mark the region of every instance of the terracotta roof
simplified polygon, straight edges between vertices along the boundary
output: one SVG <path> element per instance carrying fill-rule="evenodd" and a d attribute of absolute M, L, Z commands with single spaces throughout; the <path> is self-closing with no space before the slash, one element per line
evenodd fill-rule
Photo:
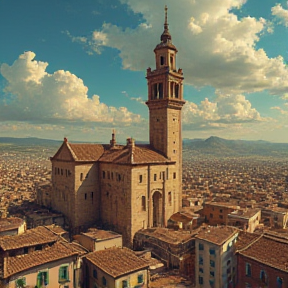
<path fill-rule="evenodd" d="M 144 259 L 137 257 L 133 251 L 127 248 L 116 248 L 114 247 L 103 250 L 90 253 L 86 256 L 87 260 L 88 260 L 103 271 L 108 274 L 115 278 L 116 278 L 125 274 L 131 273 L 138 270 L 145 269 L 149 267 L 149 265 Z"/>
<path fill-rule="evenodd" d="M 60 226 L 54 224 L 50 225 L 44 226 L 48 229 L 54 233 L 54 234 L 61 235 L 68 233 L 66 230 L 65 230 Z"/>
<path fill-rule="evenodd" d="M 25 233 L 18 235 L 8 236 L 4 236 L 0 238 L 0 246 L 4 251 L 16 249 L 20 248 L 25 247 L 33 246 L 43 244 L 55 242 L 58 238 L 59 237 L 45 227 L 40 226 L 35 228 L 27 230 Z"/>
<path fill-rule="evenodd" d="M 23 255 L 12 257 L 7 258 L 7 265 L 4 266 L 4 279 L 10 276 L 37 266 L 54 261 L 78 254 L 77 252 L 72 249 L 68 248 L 67 246 L 60 242 L 56 242 L 54 245 L 43 250 L 39 251 L 35 251 L 31 253 Z"/>
<path fill-rule="evenodd" d="M 240 230 L 237 239 L 237 241 L 235 245 L 236 246 L 236 250 L 240 250 L 244 249 L 254 241 L 258 238 L 262 236 L 261 235 L 253 233 L 245 232 L 241 231 Z"/>
<path fill-rule="evenodd" d="M 166 228 L 156 227 L 158 228 L 151 228 L 140 230 L 136 233 L 136 237 L 138 235 L 146 235 L 154 238 L 159 239 L 167 243 L 174 244 L 178 245 L 177 244 L 185 242 L 195 238 L 195 234 L 196 234 L 198 230 L 196 229 L 192 231 L 192 233 L 189 232 L 191 231 L 178 231 Z"/>
<path fill-rule="evenodd" d="M 127 146 L 119 146 L 115 149 L 110 149 L 105 151 L 103 155 L 100 159 L 100 161 L 105 162 L 110 162 L 122 164 L 133 164 L 158 163 L 162 163 L 173 162 L 168 159 L 159 153 L 158 153 L 152 149 L 149 145 L 138 145 L 133 148 L 132 147 L 133 154 L 131 151 Z"/>
<path fill-rule="evenodd" d="M 207 241 L 213 243 L 217 245 L 221 245 L 224 243 L 235 234 L 238 233 L 239 230 L 233 227 L 227 226 L 208 226 L 201 229 L 196 237 L 196 238 Z"/>
<path fill-rule="evenodd" d="M 180 212 L 177 212 L 175 213 L 171 216 L 169 220 L 171 220 L 177 222 L 188 223 L 192 221 L 194 217 L 193 216 L 188 214 L 189 213 L 185 214 Z"/>
<path fill-rule="evenodd" d="M 275 239 L 268 236 L 264 235 L 258 238 L 258 240 L 254 242 L 246 248 L 238 252 L 239 254 L 252 259 L 269 266 L 287 272 L 288 270 L 288 240 Z"/>
<path fill-rule="evenodd" d="M 121 237 L 121 235 L 114 232 L 113 231 L 99 230 L 95 228 L 90 228 L 87 233 L 82 232 L 81 234 L 86 236 L 97 241 L 100 241 L 108 239 L 116 238 Z"/>
<path fill-rule="evenodd" d="M 17 229 L 24 223 L 24 220 L 20 218 L 14 217 L 10 217 L 12 218 L 0 218 L 0 232 L 5 231 L 7 231 Z"/>
<path fill-rule="evenodd" d="M 233 217 L 233 216 L 235 217 L 239 217 L 249 219 L 254 216 L 260 211 L 262 210 L 258 208 L 250 208 L 252 209 L 248 209 L 246 210 L 242 209 L 236 210 L 232 212 L 229 215 L 228 213 L 228 218 L 229 216 Z"/>
<path fill-rule="evenodd" d="M 70 143 L 64 141 L 60 148 L 59 148 L 57 152 L 51 159 L 56 159 L 65 145 L 68 148 L 73 160 L 86 162 L 95 161 L 109 162 L 121 164 L 129 164 L 162 163 L 173 162 L 151 148 L 150 145 L 139 145 L 135 146 L 131 151 L 128 146 L 120 145 L 116 145 L 114 148 L 107 144 L 89 144 L 85 143 L 81 144 Z"/>
<path fill-rule="evenodd" d="M 86 144 L 88 143 L 82 144 L 67 143 L 67 145 L 71 152 L 75 161 L 97 161 L 102 155 L 104 151 L 104 145 L 100 144 Z"/>

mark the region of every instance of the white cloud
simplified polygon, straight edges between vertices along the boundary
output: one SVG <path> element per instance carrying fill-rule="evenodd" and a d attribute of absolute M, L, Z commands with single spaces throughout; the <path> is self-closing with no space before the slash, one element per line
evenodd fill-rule
<path fill-rule="evenodd" d="M 275 17 L 279 20 L 280 24 L 282 24 L 287 27 L 288 27 L 288 10 L 284 9 L 281 5 L 282 4 L 277 4 L 277 5 L 271 8 L 272 15 L 277 16 Z"/>
<path fill-rule="evenodd" d="M 274 58 L 269 58 L 263 49 L 256 49 L 256 44 L 263 33 L 272 32 L 271 22 L 262 18 L 246 17 L 239 19 L 230 9 L 239 8 L 247 1 L 243 0 L 183 0 L 179 1 L 167 0 L 166 2 L 169 8 L 168 19 L 173 42 L 179 50 L 178 62 L 183 69 L 186 83 L 199 87 L 210 85 L 220 90 L 224 93 L 238 93 L 262 91 L 266 89 L 273 94 L 281 94 L 288 90 L 288 68 L 284 65 L 282 56 Z M 123 68 L 133 70 L 144 70 L 149 66 L 154 67 L 154 60 L 153 49 L 159 41 L 163 28 L 164 13 L 162 2 L 153 0 L 142 1 L 138 0 L 121 0 L 122 4 L 126 4 L 135 13 L 141 13 L 144 20 L 135 29 L 119 27 L 108 23 L 103 24 L 102 29 L 94 32 L 89 44 L 98 54 L 105 45 L 119 50 L 119 54 L 122 59 Z"/>
<path fill-rule="evenodd" d="M 254 108 L 252 108 L 251 102 L 247 100 L 244 95 L 218 95 L 214 102 L 209 101 L 206 97 L 198 106 L 194 103 L 187 101 L 183 109 L 183 125 L 184 129 L 190 130 L 197 129 L 201 128 L 202 129 L 222 128 L 230 126 L 234 126 L 235 124 L 256 122 L 265 121 L 266 119 L 261 117 L 259 112 Z"/>
<path fill-rule="evenodd" d="M 81 123 L 98 122 L 102 124 L 113 125 L 116 123 L 122 125 L 129 125 L 132 123 L 138 123 L 142 121 L 140 116 L 131 112 L 125 107 L 116 108 L 112 106 L 108 106 L 100 101 L 99 95 L 94 95 L 89 99 L 87 94 L 88 89 L 80 78 L 68 71 L 59 70 L 50 75 L 46 70 L 48 63 L 34 60 L 35 56 L 34 52 L 25 52 L 10 66 L 7 64 L 1 64 L 1 73 L 7 81 L 4 91 L 4 98 L 0 102 L 0 120 L 5 121 L 13 120 L 24 121 L 36 121 L 44 123 L 62 122 Z"/>

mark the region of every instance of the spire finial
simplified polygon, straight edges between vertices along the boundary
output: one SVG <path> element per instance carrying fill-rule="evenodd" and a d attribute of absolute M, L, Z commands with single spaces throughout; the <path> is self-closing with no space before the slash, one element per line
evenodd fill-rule
<path fill-rule="evenodd" d="M 161 36 L 161 42 L 166 43 L 169 41 L 171 41 L 171 36 L 169 32 L 168 25 L 168 19 L 167 21 L 168 17 L 167 14 L 168 8 L 166 4 L 165 6 L 165 18 L 164 27 L 164 31 Z"/>
<path fill-rule="evenodd" d="M 168 25 L 167 20 L 167 14 L 168 8 L 166 4 L 165 6 L 165 24 L 163 25 Z"/>

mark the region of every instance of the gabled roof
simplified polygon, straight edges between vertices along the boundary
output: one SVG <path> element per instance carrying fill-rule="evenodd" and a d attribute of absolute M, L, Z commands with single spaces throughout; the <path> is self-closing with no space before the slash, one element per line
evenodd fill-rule
<path fill-rule="evenodd" d="M 51 160 L 56 160 L 84 162 L 92 162 L 96 161 L 120 164 L 138 164 L 157 163 L 162 164 L 171 163 L 175 163 L 153 149 L 150 145 L 138 145 L 132 148 L 127 146 L 121 145 L 116 145 L 114 148 L 109 145 L 101 144 L 93 144 L 85 143 L 81 144 L 69 143 L 66 139 L 63 143 Z"/>
<path fill-rule="evenodd" d="M 117 248 L 113 247 L 107 249 L 94 252 L 87 254 L 86 258 L 90 262 L 112 277 L 116 278 L 126 274 L 131 273 L 142 269 L 146 269 L 150 266 L 145 260 L 136 256 L 134 252 L 127 248 Z"/>
<path fill-rule="evenodd" d="M 31 253 L 7 258 L 7 263 L 4 267 L 4 279 L 10 276 L 38 266 L 75 255 L 80 255 L 75 249 L 70 248 L 67 244 L 60 242 L 56 242 L 54 245 L 43 250 L 39 251 L 35 251 Z"/>
<path fill-rule="evenodd" d="M 4 236 L 0 238 L 0 248 L 1 248 L 5 251 L 22 248 L 45 244 L 48 243 L 52 243 L 58 240 L 58 236 L 45 227 L 40 226 L 35 228 L 27 230 L 25 233 L 18 235 L 8 236 Z"/>
<path fill-rule="evenodd" d="M 283 240 L 274 238 L 267 235 L 263 235 L 257 239 L 249 245 L 238 252 L 239 254 L 263 264 L 283 271 L 288 272 L 288 241 L 284 239 Z"/>
<path fill-rule="evenodd" d="M 172 162 L 167 158 L 155 151 L 148 145 L 138 145 L 130 149 L 126 146 L 119 146 L 115 149 L 106 150 L 100 159 L 101 162 L 109 162 L 121 164 L 134 164 L 157 163 L 163 163 Z"/>

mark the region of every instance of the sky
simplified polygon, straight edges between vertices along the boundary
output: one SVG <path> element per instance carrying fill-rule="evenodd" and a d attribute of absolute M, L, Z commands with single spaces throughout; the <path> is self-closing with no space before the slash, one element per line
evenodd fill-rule
<path fill-rule="evenodd" d="M 146 68 L 155 69 L 154 49 L 159 42 L 163 31 L 164 7 L 168 5 L 168 22 L 173 44 L 178 48 L 176 64 L 184 73 L 184 98 L 186 102 L 182 110 L 182 138 L 205 138 L 216 136 L 228 139 L 263 140 L 274 142 L 288 142 L 288 1 L 255 0 L 82 0 L 0 0 L 0 137 L 33 137 L 62 140 L 66 136 L 69 141 L 96 142 L 109 143 L 114 128 L 118 142 L 124 142 L 128 136 L 140 141 L 148 140 L 149 130 L 147 98 Z"/>

